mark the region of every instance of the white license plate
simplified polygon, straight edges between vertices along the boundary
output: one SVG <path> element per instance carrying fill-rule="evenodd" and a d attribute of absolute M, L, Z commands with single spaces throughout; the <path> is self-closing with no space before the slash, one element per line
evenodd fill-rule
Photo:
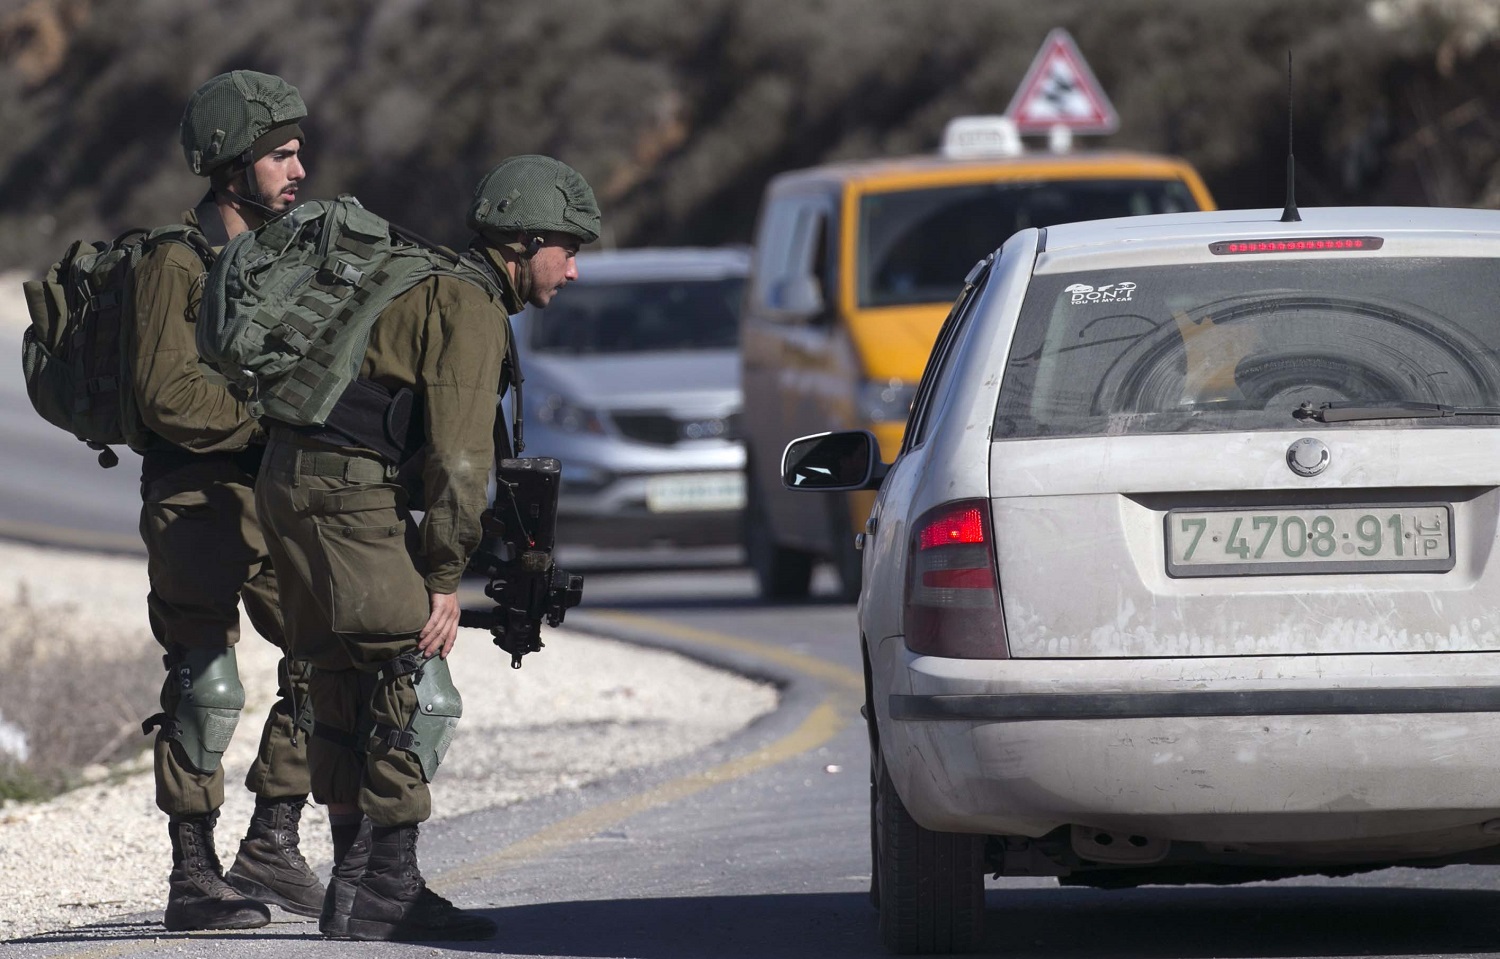
<path fill-rule="evenodd" d="M 1166 514 L 1167 570 L 1173 576 L 1304 574 L 1341 572 L 1442 572 L 1454 568 L 1452 510 L 1447 503 L 1403 506 L 1366 506 L 1289 509 L 1178 510 Z"/>
<path fill-rule="evenodd" d="M 740 473 L 707 473 L 658 476 L 649 478 L 647 484 L 647 508 L 654 513 L 737 510 L 744 507 L 745 501 L 744 475 Z"/>

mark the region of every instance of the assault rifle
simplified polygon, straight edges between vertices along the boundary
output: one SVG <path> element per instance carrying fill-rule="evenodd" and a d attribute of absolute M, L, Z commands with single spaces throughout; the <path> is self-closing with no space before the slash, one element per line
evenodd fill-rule
<path fill-rule="evenodd" d="M 583 576 L 558 568 L 552 560 L 561 468 L 559 460 L 547 457 L 503 458 L 496 463 L 496 491 L 493 506 L 482 515 L 484 538 L 470 561 L 471 568 L 490 578 L 484 593 L 497 604 L 489 611 L 462 611 L 460 625 L 489 629 L 497 646 L 512 656 L 512 668 L 520 669 L 525 654 L 541 650 L 540 627 L 543 620 L 553 628 L 563 623 L 565 612 L 581 602 Z"/>

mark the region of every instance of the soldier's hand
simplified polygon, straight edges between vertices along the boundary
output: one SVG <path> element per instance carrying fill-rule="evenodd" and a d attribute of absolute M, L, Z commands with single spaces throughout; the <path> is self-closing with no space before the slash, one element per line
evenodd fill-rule
<path fill-rule="evenodd" d="M 431 613 L 429 619 L 419 634 L 419 649 L 425 657 L 437 656 L 446 658 L 456 642 L 460 613 L 460 608 L 457 594 L 430 593 Z"/>

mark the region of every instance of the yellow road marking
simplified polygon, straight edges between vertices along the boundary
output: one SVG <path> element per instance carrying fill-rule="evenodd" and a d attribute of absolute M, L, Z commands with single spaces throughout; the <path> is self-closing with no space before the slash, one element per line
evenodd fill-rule
<path fill-rule="evenodd" d="M 845 697 L 834 696 L 824 700 L 791 734 L 756 752 L 691 775 L 674 780 L 648 791 L 593 808 L 561 821 L 479 860 L 442 872 L 431 885 L 440 892 L 495 873 L 557 849 L 586 839 L 637 814 L 671 803 L 814 749 L 832 739 L 847 723 L 847 717 L 852 711 Z"/>
<path fill-rule="evenodd" d="M 842 690 L 824 699 L 792 733 L 762 749 L 703 771 L 673 780 L 645 792 L 589 809 L 559 822 L 482 859 L 442 872 L 432 884 L 438 891 L 487 876 L 556 849 L 586 839 L 634 815 L 686 798 L 703 790 L 737 779 L 823 745 L 844 728 L 859 702 L 843 690 L 863 690 L 863 677 L 852 670 L 817 658 L 741 638 L 680 625 L 647 616 L 619 611 L 601 611 L 590 616 L 700 645 L 744 653 L 833 684 Z"/>
<path fill-rule="evenodd" d="M 848 691 L 863 690 L 863 678 L 853 670 L 812 657 L 745 639 L 679 625 L 638 614 L 610 611 L 590 615 L 696 644 L 748 654 L 832 684 L 840 690 L 826 697 L 791 733 L 757 751 L 627 797 L 583 811 L 543 829 L 484 858 L 437 873 L 429 884 L 440 893 L 588 838 L 626 819 L 764 769 L 827 743 L 845 727 L 860 701 Z M 79 951 L 54 954 L 50 959 L 102 959 L 164 947 L 153 935 L 152 941 L 132 940 Z"/>
<path fill-rule="evenodd" d="M 589 612 L 590 617 L 612 621 L 630 627 L 688 641 L 699 645 L 745 653 L 838 686 L 863 692 L 863 677 L 859 672 L 825 660 L 755 641 L 680 625 L 646 616 L 620 611 Z"/>

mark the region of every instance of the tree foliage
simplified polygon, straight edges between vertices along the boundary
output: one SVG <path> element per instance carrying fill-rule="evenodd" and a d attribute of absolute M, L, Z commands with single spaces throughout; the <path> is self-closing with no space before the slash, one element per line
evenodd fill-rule
<path fill-rule="evenodd" d="M 1056 0 L 1044 5 L 1011 0 L 631 0 L 541 4 L 524 0 L 329 0 L 316 4 L 286 0 L 12 0 L 0 13 L 0 265 L 38 266 L 69 239 L 165 221 L 194 202 L 203 187 L 187 172 L 175 136 L 183 103 L 203 79 L 228 69 L 249 68 L 282 74 L 299 87 L 310 106 L 307 195 L 354 194 L 386 216 L 437 240 L 463 242 L 462 215 L 474 182 L 501 157 L 526 151 L 554 154 L 577 166 L 596 187 L 605 215 L 606 241 L 619 245 L 749 242 L 761 189 L 774 173 L 831 159 L 930 151 L 952 115 L 1002 112 L 1045 35 L 1055 25 L 1069 28 L 1123 117 L 1119 134 L 1087 144 L 1176 153 L 1197 165 L 1224 206 L 1280 206 L 1287 137 L 1286 59 L 1296 66 L 1294 134 L 1302 203 L 1500 204 L 1500 170 L 1494 114 L 1500 99 L 1500 46 L 1481 0 Z"/>

